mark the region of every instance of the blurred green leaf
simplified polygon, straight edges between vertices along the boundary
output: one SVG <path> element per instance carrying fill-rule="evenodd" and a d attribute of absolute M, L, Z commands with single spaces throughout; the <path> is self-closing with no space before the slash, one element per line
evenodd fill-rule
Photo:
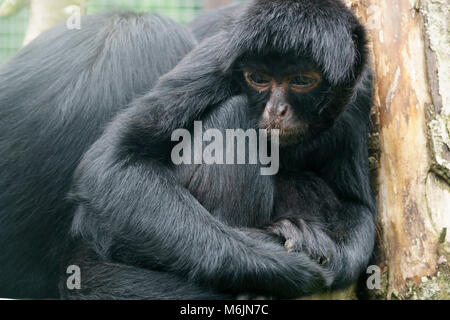
<path fill-rule="evenodd" d="M 5 0 L 1 2 L 0 7 L 0 17 L 6 17 L 14 15 L 18 13 L 22 9 L 28 5 L 28 0 Z"/>

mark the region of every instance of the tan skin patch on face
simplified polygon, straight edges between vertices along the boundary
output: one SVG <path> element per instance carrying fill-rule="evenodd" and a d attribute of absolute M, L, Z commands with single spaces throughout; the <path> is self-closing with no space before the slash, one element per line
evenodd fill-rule
<path fill-rule="evenodd" d="M 247 83 L 253 88 L 259 92 L 263 92 L 278 87 L 284 91 L 291 90 L 298 93 L 307 93 L 311 91 L 319 85 L 322 79 L 319 73 L 312 71 L 296 74 L 284 76 L 280 81 L 274 78 L 259 72 L 245 71 L 244 76 Z"/>
<path fill-rule="evenodd" d="M 298 119 L 287 99 L 288 91 L 297 94 L 305 94 L 310 92 L 316 88 L 321 82 L 322 78 L 319 73 L 312 71 L 286 75 L 282 77 L 275 78 L 261 72 L 245 71 L 244 73 L 245 79 L 249 86 L 260 93 L 266 92 L 271 93 L 259 122 L 260 128 L 269 129 L 280 129 L 280 145 L 290 145 L 298 143 L 301 139 L 302 135 L 308 130 L 308 125 Z M 282 114 L 277 113 L 277 108 L 281 106 L 288 106 Z"/>
<path fill-rule="evenodd" d="M 287 81 L 289 82 L 291 90 L 292 90 L 299 93 L 307 93 L 311 91 L 317 87 L 320 83 L 322 79 L 320 75 L 316 72 L 312 71 L 308 72 L 307 72 L 295 75 L 289 77 Z"/>

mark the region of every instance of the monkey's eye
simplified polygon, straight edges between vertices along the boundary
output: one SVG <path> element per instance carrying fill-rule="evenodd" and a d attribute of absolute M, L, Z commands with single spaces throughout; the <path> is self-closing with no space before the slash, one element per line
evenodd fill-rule
<path fill-rule="evenodd" d="M 305 74 L 297 75 L 291 78 L 290 83 L 291 84 L 293 89 L 302 92 L 308 91 L 312 89 L 317 86 L 320 81 L 320 75 L 314 72 L 313 72 Z"/>
<path fill-rule="evenodd" d="M 245 78 L 248 83 L 252 86 L 257 87 L 260 89 L 263 88 L 268 87 L 271 81 L 270 77 L 267 76 L 261 73 L 255 72 L 245 72 Z"/>
<path fill-rule="evenodd" d="M 310 77 L 304 76 L 297 76 L 290 82 L 293 84 L 297 86 L 307 87 L 315 83 L 316 79 Z"/>

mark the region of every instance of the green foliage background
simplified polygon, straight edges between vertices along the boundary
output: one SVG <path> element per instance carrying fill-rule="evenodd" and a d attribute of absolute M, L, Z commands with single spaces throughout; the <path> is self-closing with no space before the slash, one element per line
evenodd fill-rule
<path fill-rule="evenodd" d="M 157 12 L 168 16 L 181 23 L 188 23 L 202 10 L 202 0 L 89 0 L 87 9 L 88 13 L 95 13 L 118 9 L 130 10 L 140 12 Z M 0 19 L 0 64 L 7 60 L 21 47 L 28 21 L 28 9 L 27 9 L 12 17 Z"/>

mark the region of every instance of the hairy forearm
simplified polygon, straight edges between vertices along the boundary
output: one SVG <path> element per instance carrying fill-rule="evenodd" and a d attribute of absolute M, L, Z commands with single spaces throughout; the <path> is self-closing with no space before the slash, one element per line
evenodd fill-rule
<path fill-rule="evenodd" d="M 107 144 L 100 140 L 86 156 L 77 172 L 77 177 L 74 189 L 75 198 L 83 207 L 82 214 L 75 217 L 73 231 L 77 236 L 94 243 L 93 248 L 106 248 L 106 256 L 126 264 L 136 264 L 140 267 L 165 271 L 183 276 L 200 284 L 237 293 L 244 291 L 262 293 L 277 296 L 295 296 L 316 290 L 329 281 L 323 269 L 301 253 L 286 253 L 279 244 L 249 237 L 243 233 L 224 224 L 213 217 L 179 182 L 170 170 L 160 162 L 149 159 L 144 161 L 127 158 L 121 159 L 114 147 L 103 147 Z"/>
<path fill-rule="evenodd" d="M 336 193 L 324 179 L 312 173 L 281 175 L 277 181 L 277 190 L 275 204 L 274 222 L 266 227 L 267 231 L 276 235 L 285 242 L 286 249 L 290 251 L 303 252 L 332 272 L 334 278 L 333 287 L 340 287 L 348 285 L 355 280 L 367 263 L 373 249 L 374 237 L 374 212 L 363 201 L 340 199 Z"/>
<path fill-rule="evenodd" d="M 285 246 L 287 250 L 306 253 L 314 260 L 323 266 L 332 273 L 334 279 L 331 287 L 339 288 L 347 286 L 354 282 L 361 273 L 368 262 L 372 252 L 374 244 L 374 236 L 375 229 L 373 217 L 369 209 L 359 204 L 343 202 L 340 215 L 342 215 L 341 219 L 338 224 L 329 225 L 321 224 L 307 219 L 307 218 L 290 214 L 287 218 L 281 218 L 268 227 L 268 231 L 277 235 L 285 241 Z"/>
<path fill-rule="evenodd" d="M 371 257 L 374 245 L 375 237 L 375 227 L 374 216 L 370 209 L 364 205 L 353 201 L 343 201 L 342 206 L 340 223 L 334 226 L 332 237 L 335 247 L 333 257 L 330 261 L 329 268 L 335 276 L 335 280 L 332 286 L 337 288 L 344 287 L 357 280 L 357 278 L 366 267 Z"/>

